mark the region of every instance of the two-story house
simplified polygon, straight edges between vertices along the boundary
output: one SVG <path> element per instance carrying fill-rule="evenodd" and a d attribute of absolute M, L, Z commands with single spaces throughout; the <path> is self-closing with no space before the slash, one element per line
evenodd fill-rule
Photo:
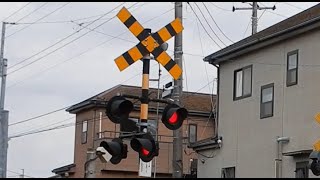
<path fill-rule="evenodd" d="M 218 67 L 217 120 L 218 127 L 217 136 L 192 146 L 199 153 L 198 160 L 198 177 L 235 177 L 239 178 L 246 177 L 258 177 L 262 178 L 269 177 L 315 177 L 308 168 L 309 156 L 313 149 L 313 145 L 320 137 L 320 127 L 313 118 L 320 110 L 320 3 L 304 11 L 214 53 L 205 57 L 204 61 Z"/>
<path fill-rule="evenodd" d="M 74 154 L 74 161 L 72 164 L 57 168 L 51 171 L 61 177 L 80 178 L 84 177 L 85 162 L 87 161 L 87 152 L 88 148 L 96 149 L 100 144 L 101 141 L 110 141 L 114 138 L 119 136 L 120 130 L 120 125 L 114 123 L 109 120 L 105 113 L 108 100 L 119 93 L 130 95 L 141 96 L 141 87 L 122 85 L 118 85 L 101 93 L 79 103 L 74 105 L 67 109 L 68 112 L 76 115 L 75 145 Z M 197 160 L 196 154 L 187 146 L 197 141 L 213 136 L 214 132 L 214 119 L 212 106 L 215 102 L 215 95 L 190 92 L 183 92 L 181 99 L 182 104 L 188 111 L 188 117 L 183 124 L 183 170 L 185 176 L 196 175 Z M 157 116 L 157 102 L 149 102 L 149 114 L 148 122 L 158 127 L 159 156 L 154 158 L 152 172 L 156 172 L 156 177 L 172 177 L 172 155 L 173 131 L 166 128 L 161 121 L 161 113 L 166 105 L 159 103 L 159 113 Z M 95 172 L 94 176 L 97 178 L 122 177 L 138 177 L 139 165 L 139 155 L 131 149 L 129 140 L 124 140 L 128 147 L 128 151 L 127 158 L 122 160 L 119 164 L 103 163 L 98 159 L 94 161 L 95 167 Z M 130 117 L 139 119 L 140 113 L 140 102 L 137 100 L 131 100 L 134 104 L 134 110 L 130 113 Z M 149 91 L 149 98 L 157 98 L 157 94 L 158 90 L 151 88 Z"/>

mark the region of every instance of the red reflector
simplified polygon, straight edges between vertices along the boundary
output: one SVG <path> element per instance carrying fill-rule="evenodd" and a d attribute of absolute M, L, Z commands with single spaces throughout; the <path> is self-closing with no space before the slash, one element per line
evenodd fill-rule
<path fill-rule="evenodd" d="M 149 151 L 143 148 L 141 148 L 141 151 L 144 156 L 148 156 L 149 155 Z"/>
<path fill-rule="evenodd" d="M 168 121 L 170 124 L 174 124 L 177 123 L 178 119 L 178 116 L 176 112 L 175 111 L 171 117 L 170 117 Z"/>

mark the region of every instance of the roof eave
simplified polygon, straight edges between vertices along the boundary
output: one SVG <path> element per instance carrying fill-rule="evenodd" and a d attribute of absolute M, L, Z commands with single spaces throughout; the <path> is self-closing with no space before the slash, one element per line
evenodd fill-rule
<path fill-rule="evenodd" d="M 238 46 L 225 52 L 221 53 L 217 52 L 205 57 L 203 60 L 210 63 L 211 64 L 219 64 L 224 61 L 229 60 L 234 57 L 244 54 L 275 43 L 295 36 L 303 33 L 310 30 L 320 27 L 320 16 L 300 24 L 276 33 L 257 39 L 254 40 L 240 46 Z M 260 44 L 263 43 L 265 44 Z"/>

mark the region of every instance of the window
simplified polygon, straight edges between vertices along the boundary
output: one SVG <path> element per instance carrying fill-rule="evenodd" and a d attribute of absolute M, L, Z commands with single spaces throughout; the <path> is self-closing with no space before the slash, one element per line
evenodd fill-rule
<path fill-rule="evenodd" d="M 234 100 L 236 100 L 251 96 L 252 84 L 252 65 L 239 69 L 234 72 Z"/>
<path fill-rule="evenodd" d="M 308 163 L 310 162 L 306 161 L 304 162 L 298 162 L 296 163 L 295 178 L 308 178 L 308 173 L 309 169 L 308 168 Z"/>
<path fill-rule="evenodd" d="M 221 177 L 222 178 L 235 178 L 235 167 L 230 167 L 226 168 L 222 168 Z"/>
<path fill-rule="evenodd" d="M 188 134 L 189 139 L 189 143 L 193 143 L 197 141 L 197 124 L 189 124 L 189 131 L 188 129 L 189 135 Z"/>
<path fill-rule="evenodd" d="M 81 142 L 83 144 L 87 142 L 87 137 L 88 125 L 88 121 L 83 121 L 82 126 Z"/>
<path fill-rule="evenodd" d="M 274 85 L 273 83 L 261 87 L 261 96 L 260 113 L 260 118 L 265 118 L 273 116 L 273 110 L 274 92 Z"/>
<path fill-rule="evenodd" d="M 296 51 L 289 52 L 287 55 L 287 86 L 289 86 L 296 85 L 298 81 L 298 50 L 294 50 Z"/>

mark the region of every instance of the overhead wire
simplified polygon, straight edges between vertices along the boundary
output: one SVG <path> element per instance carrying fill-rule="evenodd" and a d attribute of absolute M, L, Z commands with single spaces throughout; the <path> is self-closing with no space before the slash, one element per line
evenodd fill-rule
<path fill-rule="evenodd" d="M 72 118 L 65 119 L 61 121 L 48 125 L 45 125 L 45 127 L 43 127 L 35 129 L 22 132 L 13 134 L 14 135 L 10 135 L 11 138 L 20 137 L 26 134 L 27 135 L 39 132 L 44 132 L 47 130 L 42 130 L 42 128 L 43 128 L 54 125 L 61 123 L 74 118 L 75 117 L 70 117 Z M 20 121 L 16 123 L 11 124 L 9 125 L 14 125 L 23 123 L 46 116 L 47 115 L 55 113 L 68 108 L 72 106 L 68 106 L 60 109 L 49 112 L 35 117 L 27 119 L 27 120 Z M 60 129 L 62 127 L 67 127 L 71 126 L 70 123 L 67 125 L 63 125 L 57 126 L 58 128 L 56 129 Z M 130 80 L 131 78 L 127 80 L 119 84 L 123 84 L 123 83 Z M 137 76 L 138 75 L 142 73 L 140 73 L 134 76 L 133 77 Z M 53 128 L 49 128 L 49 130 L 53 130 Z M 163 78 L 162 81 L 163 81 L 167 78 Z M 158 65 L 156 64 L 151 67 Z M 167 75 L 165 76 L 169 76 L 169 77 L 171 76 Z M 104 117 L 106 117 L 105 115 Z"/>
<path fill-rule="evenodd" d="M 212 2 L 210 2 L 213 6 L 217 7 L 217 8 L 222 10 L 231 12 L 232 10 L 222 8 L 218 6 Z"/>
<path fill-rule="evenodd" d="M 6 21 L 8 19 L 19 12 L 27 6 L 33 2 L 29 2 L 27 3 L 23 6 L 17 10 L 15 11 L 11 14 L 2 20 L 2 22 Z"/>
<path fill-rule="evenodd" d="M 42 117 L 58 112 L 66 109 L 72 106 L 67 106 L 62 108 L 61 108 L 47 113 L 39 115 L 35 117 L 20 121 L 10 124 L 7 126 L 11 126 L 27 122 L 38 118 Z"/>
<path fill-rule="evenodd" d="M 204 3 L 203 1 L 202 3 L 203 5 L 207 11 L 213 21 L 219 30 L 223 35 L 225 37 L 231 42 L 234 43 L 234 41 L 229 38 L 222 30 L 214 19 L 207 7 Z"/>
<path fill-rule="evenodd" d="M 201 9 L 196 2 L 193 3 L 196 5 L 200 12 L 205 21 L 208 25 L 211 30 L 221 43 L 225 46 L 227 46 L 220 38 L 213 29 L 210 24 L 207 20 L 207 19 L 204 15 Z"/>
<path fill-rule="evenodd" d="M 212 37 L 208 32 L 202 23 L 200 19 L 194 10 L 190 3 L 188 3 L 191 8 L 191 9 L 195 15 L 198 20 L 205 31 L 206 33 L 215 44 L 221 49 L 221 47 Z"/>
<path fill-rule="evenodd" d="M 47 14 L 33 22 L 22 28 L 4 37 L 7 38 L 8 38 L 29 27 L 35 23 L 49 16 L 54 13 L 63 8 L 67 5 L 71 3 L 72 2 L 68 2 L 59 7 Z"/>
<path fill-rule="evenodd" d="M 44 3 L 40 6 L 29 13 L 21 18 L 15 21 L 16 23 L 24 19 L 34 13 L 39 10 L 43 7 L 49 3 L 47 2 Z M 7 29 L 8 29 L 13 26 L 8 26 Z"/>
<path fill-rule="evenodd" d="M 127 32 L 128 31 L 124 31 L 124 32 L 116 36 L 109 35 L 107 36 L 111 36 L 114 38 L 108 39 L 97 45 L 93 47 L 88 49 L 83 52 L 76 55 L 63 61 L 52 66 L 38 73 L 33 74 L 33 75 L 23 79 L 23 80 L 16 82 L 8 86 L 7 88 L 10 88 L 19 84 L 20 84 L 26 80 L 36 76 L 40 74 L 48 71 L 64 63 L 72 60 L 97 48 L 105 44 L 106 43 L 111 41 L 117 38 L 122 40 L 126 40 L 121 38 L 119 38 L 119 37 Z M 157 18 L 162 16 L 162 15 L 166 14 L 174 9 L 173 7 L 172 9 L 168 10 L 163 13 L 152 18 L 142 23 L 146 23 L 151 21 Z M 130 42 L 132 41 L 127 40 L 125 41 Z M 186 54 L 188 54 L 187 52 Z M 197 56 L 196 54 L 195 56 Z"/>
<path fill-rule="evenodd" d="M 27 58 L 24 59 L 13 65 L 8 67 L 8 70 L 28 60 L 38 55 L 54 46 L 64 41 L 75 34 L 79 33 L 79 32 L 92 24 L 100 19 L 106 15 L 110 13 L 110 11 L 108 11 L 108 12 L 101 16 L 85 26 L 84 26 L 78 30 L 72 33 L 65 37 L 53 44 L 39 51 L 39 52 L 32 55 Z M 125 3 L 120 4 L 122 5 Z"/>
<path fill-rule="evenodd" d="M 21 67 L 7 73 L 7 75 L 9 75 L 18 71 L 40 60 L 57 51 L 74 42 L 83 37 L 93 31 L 89 31 L 85 33 L 80 36 L 79 36 L 63 45 L 46 54 L 45 55 L 38 58 L 32 61 Z M 96 28 L 100 27 L 106 23 L 112 20 L 113 19 L 110 19 L 108 20 L 93 28 L 94 29 L 98 29 Z M 119 7 L 123 4 L 125 3 L 122 3 L 122 4 L 114 8 L 114 9 Z M 101 18 L 104 16 L 99 17 Z M 83 27 L 82 29 L 84 29 Z"/>

